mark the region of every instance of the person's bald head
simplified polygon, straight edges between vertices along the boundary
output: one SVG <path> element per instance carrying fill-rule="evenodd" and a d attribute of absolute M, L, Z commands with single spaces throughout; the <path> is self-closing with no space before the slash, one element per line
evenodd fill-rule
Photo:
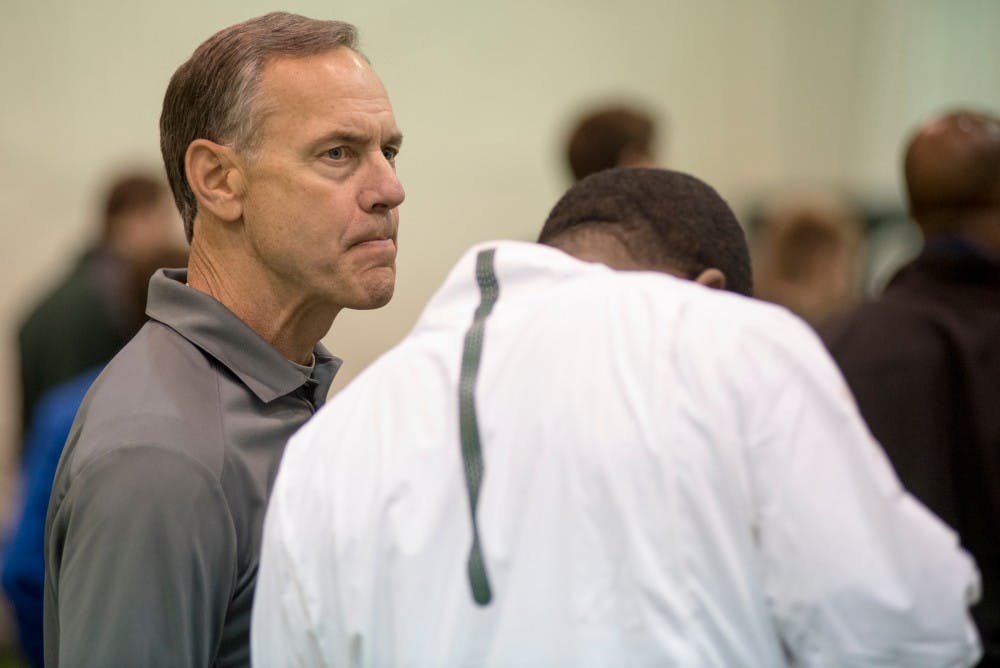
<path fill-rule="evenodd" d="M 1000 117 L 972 111 L 954 111 L 925 121 L 912 136 L 905 155 L 904 167 L 911 214 L 928 238 L 944 234 L 980 234 L 983 230 L 983 217 L 996 218 L 1000 210 Z M 993 220 L 999 227 L 1000 221 Z"/>

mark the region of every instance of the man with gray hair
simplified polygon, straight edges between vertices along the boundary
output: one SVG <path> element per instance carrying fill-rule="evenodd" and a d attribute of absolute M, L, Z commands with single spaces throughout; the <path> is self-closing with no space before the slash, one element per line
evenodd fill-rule
<path fill-rule="evenodd" d="M 73 425 L 53 486 L 46 527 L 45 650 L 48 666 L 248 666 L 249 628 L 264 508 L 285 441 L 322 403 L 340 362 L 318 343 L 342 308 L 370 309 L 386 304 L 394 291 L 398 206 L 405 196 L 394 169 L 401 138 L 385 88 L 358 49 L 352 25 L 275 12 L 225 29 L 203 43 L 169 81 L 161 118 L 161 146 L 169 180 L 192 248 L 187 270 L 160 270 L 150 283 L 147 324 L 94 382 Z"/>

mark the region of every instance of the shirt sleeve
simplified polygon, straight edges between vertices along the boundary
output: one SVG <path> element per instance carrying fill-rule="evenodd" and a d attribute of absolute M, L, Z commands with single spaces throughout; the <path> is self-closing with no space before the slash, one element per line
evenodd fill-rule
<path fill-rule="evenodd" d="M 750 442 L 747 461 L 756 507 L 756 525 L 768 602 L 783 642 L 797 666 L 842 666 L 898 665 L 911 667 L 972 666 L 980 654 L 978 638 L 967 608 L 978 596 L 979 576 L 970 557 L 958 547 L 957 535 L 902 488 L 883 451 L 868 432 L 845 382 L 817 338 L 804 324 L 783 313 L 775 313 L 776 321 L 748 336 L 741 357 L 755 383 L 743 395 L 750 409 L 745 416 Z"/>
<path fill-rule="evenodd" d="M 108 452 L 79 472 L 53 517 L 48 539 L 48 576 L 56 579 L 55 595 L 58 647 L 51 646 L 46 628 L 46 651 L 49 664 L 55 651 L 61 668 L 80 666 L 211 666 L 220 640 L 237 567 L 237 553 L 235 531 L 220 484 L 205 466 L 185 455 L 154 446 L 127 446 Z"/>

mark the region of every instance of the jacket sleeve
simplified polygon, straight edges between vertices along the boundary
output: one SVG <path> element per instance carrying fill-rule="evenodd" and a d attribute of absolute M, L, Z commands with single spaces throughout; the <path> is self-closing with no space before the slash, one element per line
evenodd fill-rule
<path fill-rule="evenodd" d="M 47 540 L 47 577 L 54 579 L 55 596 L 45 604 L 57 607 L 55 616 L 47 611 L 47 620 L 56 620 L 55 629 L 46 627 L 46 664 L 66 668 L 78 666 L 211 666 L 220 640 L 238 564 L 235 531 L 220 484 L 206 467 L 185 455 L 154 446 L 126 446 L 107 452 L 81 470 L 50 518 Z"/>
<path fill-rule="evenodd" d="M 913 667 L 972 666 L 980 654 L 978 638 L 967 608 L 978 597 L 979 577 L 972 559 L 958 546 L 957 535 L 902 488 L 883 451 L 868 432 L 844 380 L 814 334 L 802 323 L 783 313 L 776 313 L 777 321 L 748 336 L 742 358 L 755 382 L 745 394 L 749 468 L 768 604 L 784 644 L 798 666 L 854 666 L 893 665 Z"/>
<path fill-rule="evenodd" d="M 283 461 L 269 503 L 264 526 L 260 563 L 251 623 L 251 656 L 253 665 L 263 668 L 295 667 L 299 668 L 346 664 L 346 656 L 342 662 L 324 660 L 317 626 L 309 612 L 308 590 L 301 578 L 311 572 L 295 559 L 296 541 L 289 540 L 288 534 L 298 525 L 293 507 L 309 512 L 301 507 L 302 481 L 295 479 L 295 471 Z M 317 544 L 311 554 L 306 555 L 311 562 L 320 557 L 321 549 Z M 336 577 L 336 567 L 331 563 L 327 576 L 332 579 Z M 298 537 L 308 544 L 310 536 L 299 533 Z M 310 515 L 298 515 L 299 520 Z"/>

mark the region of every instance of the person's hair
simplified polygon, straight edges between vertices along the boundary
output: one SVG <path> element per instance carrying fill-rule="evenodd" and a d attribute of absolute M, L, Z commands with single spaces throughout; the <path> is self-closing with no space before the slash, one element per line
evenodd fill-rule
<path fill-rule="evenodd" d="M 619 166 L 622 155 L 626 150 L 651 155 L 655 131 L 655 121 L 646 113 L 626 106 L 614 106 L 593 111 L 577 121 L 570 134 L 567 143 L 567 160 L 575 181 L 599 171 Z"/>
<path fill-rule="evenodd" d="M 262 112 L 257 100 L 261 75 L 268 61 L 281 57 L 307 57 L 342 46 L 358 52 L 357 31 L 353 25 L 338 21 L 318 20 L 283 12 L 274 12 L 225 28 L 206 40 L 173 75 L 165 93 L 160 121 L 161 149 L 169 182 L 189 240 L 194 236 L 193 224 L 197 210 L 197 201 L 188 183 L 185 171 L 185 153 L 193 140 L 202 139 L 228 144 L 241 151 L 252 153 Z"/>
<path fill-rule="evenodd" d="M 745 235 L 733 212 L 715 190 L 695 177 L 671 170 L 644 168 L 618 168 L 600 172 L 587 177 L 569 189 L 552 209 L 539 236 L 539 243 L 560 247 L 570 236 L 596 229 L 612 234 L 635 263 L 651 270 L 672 270 L 693 278 L 708 268 L 717 268 L 725 274 L 727 290 L 749 296 L 752 292 L 752 273 Z"/>
<path fill-rule="evenodd" d="M 101 231 L 103 240 L 109 240 L 117 229 L 124 216 L 154 207 L 162 201 L 166 193 L 166 189 L 162 179 L 145 173 L 134 172 L 123 174 L 115 179 L 109 186 L 103 204 Z"/>

